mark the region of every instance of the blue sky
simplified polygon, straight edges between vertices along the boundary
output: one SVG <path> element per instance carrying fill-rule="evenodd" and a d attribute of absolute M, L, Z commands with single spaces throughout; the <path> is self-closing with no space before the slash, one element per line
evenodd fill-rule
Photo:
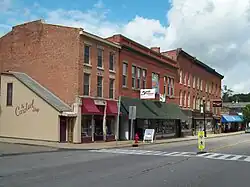
<path fill-rule="evenodd" d="M 0 0 L 0 36 L 11 30 L 12 26 L 25 22 L 40 19 L 44 19 L 46 23 L 56 24 L 82 28 L 89 32 L 105 37 L 118 33 L 122 34 L 140 43 L 149 47 L 160 47 L 161 51 L 181 47 L 187 52 L 196 57 L 203 62 L 214 68 L 225 76 L 223 83 L 237 92 L 250 92 L 250 80 L 248 77 L 250 70 L 250 38 L 248 34 L 250 31 L 250 0 L 159 0 L 155 1 L 145 0 L 77 0 L 68 1 L 64 0 Z"/>

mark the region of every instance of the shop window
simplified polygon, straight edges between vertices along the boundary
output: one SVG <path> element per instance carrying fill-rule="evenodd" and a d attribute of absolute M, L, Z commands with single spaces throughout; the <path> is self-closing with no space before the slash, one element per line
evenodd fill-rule
<path fill-rule="evenodd" d="M 91 126 L 92 122 L 92 116 L 88 115 L 82 115 L 81 122 L 81 132 L 82 136 L 86 137 L 87 136 L 91 136 L 92 130 Z"/>
<path fill-rule="evenodd" d="M 109 70 L 114 71 L 115 63 L 115 54 L 112 52 L 110 52 L 109 59 Z"/>
<path fill-rule="evenodd" d="M 132 88 L 135 89 L 136 85 L 136 67 L 134 66 L 132 66 Z"/>
<path fill-rule="evenodd" d="M 97 51 L 97 67 L 102 68 L 103 68 L 103 49 L 98 48 Z"/>
<path fill-rule="evenodd" d="M 140 89 L 141 85 L 140 87 L 141 83 L 141 69 L 139 68 L 137 68 L 137 89 Z"/>
<path fill-rule="evenodd" d="M 89 45 L 85 45 L 84 48 L 84 63 L 86 64 L 90 64 L 90 46 Z"/>
<path fill-rule="evenodd" d="M 127 87 L 127 78 L 128 68 L 128 64 L 127 63 L 123 63 L 123 74 L 122 83 L 123 87 Z"/>
<path fill-rule="evenodd" d="M 101 76 L 97 76 L 97 97 L 102 97 L 103 93 L 103 77 Z"/>
<path fill-rule="evenodd" d="M 13 83 L 7 83 L 7 100 L 6 105 L 8 106 L 12 106 L 13 96 Z"/>
<path fill-rule="evenodd" d="M 84 83 L 84 88 L 83 89 L 84 93 L 83 94 L 87 96 L 90 94 L 90 74 L 84 73 L 84 81 L 83 79 Z"/>
<path fill-rule="evenodd" d="M 114 79 L 109 79 L 109 97 L 110 99 L 114 99 Z"/>
<path fill-rule="evenodd" d="M 146 87 L 146 80 L 147 72 L 144 68 L 142 71 L 142 88 L 145 89 Z"/>

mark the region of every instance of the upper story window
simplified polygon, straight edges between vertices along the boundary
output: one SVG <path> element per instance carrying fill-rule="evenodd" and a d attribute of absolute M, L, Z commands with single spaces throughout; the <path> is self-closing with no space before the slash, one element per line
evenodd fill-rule
<path fill-rule="evenodd" d="M 196 101 L 196 109 L 199 110 L 200 110 L 200 100 L 197 96 Z"/>
<path fill-rule="evenodd" d="M 89 94 L 90 96 L 90 74 L 84 73 L 84 78 L 83 82 L 84 80 L 83 94 L 88 96 Z"/>
<path fill-rule="evenodd" d="M 140 89 L 141 85 L 141 68 L 138 68 L 137 66 L 137 88 Z"/>
<path fill-rule="evenodd" d="M 164 94 L 167 95 L 167 78 L 168 77 L 164 76 Z"/>
<path fill-rule="evenodd" d="M 114 99 L 114 84 L 115 80 L 110 78 L 109 81 L 109 97 L 110 99 Z"/>
<path fill-rule="evenodd" d="M 199 91 L 200 87 L 200 78 L 198 76 L 197 81 L 197 88 Z"/>
<path fill-rule="evenodd" d="M 142 88 L 145 89 L 146 87 L 146 80 L 147 72 L 144 68 L 142 71 Z"/>
<path fill-rule="evenodd" d="M 214 83 L 212 81 L 212 84 L 211 93 L 214 94 Z"/>
<path fill-rule="evenodd" d="M 103 77 L 101 76 L 97 76 L 97 97 L 102 97 L 103 95 Z"/>
<path fill-rule="evenodd" d="M 208 92 L 208 82 L 206 82 L 206 86 L 205 91 Z"/>
<path fill-rule="evenodd" d="M 132 66 L 132 88 L 135 88 L 136 86 L 136 67 L 134 66 Z"/>
<path fill-rule="evenodd" d="M 182 91 L 180 91 L 179 96 L 179 103 L 181 107 L 183 104 L 183 98 Z"/>
<path fill-rule="evenodd" d="M 207 105 L 206 110 L 209 111 L 210 111 L 210 101 L 207 101 L 207 103 L 206 107 Z"/>
<path fill-rule="evenodd" d="M 202 92 L 203 88 L 203 80 L 200 80 L 200 89 Z"/>
<path fill-rule="evenodd" d="M 123 87 L 127 87 L 127 78 L 128 74 L 127 76 L 128 72 L 128 64 L 127 63 L 123 63 L 123 72 L 122 85 Z"/>
<path fill-rule="evenodd" d="M 8 106 L 12 106 L 13 98 L 13 83 L 7 83 L 7 92 L 6 105 Z"/>
<path fill-rule="evenodd" d="M 192 75 L 188 74 L 188 84 L 189 88 L 191 84 L 191 76 Z"/>
<path fill-rule="evenodd" d="M 187 79 L 188 73 L 185 73 L 184 78 L 184 85 L 187 85 Z"/>
<path fill-rule="evenodd" d="M 159 74 L 153 72 L 152 75 L 152 89 L 153 87 L 156 91 L 156 93 L 159 93 L 159 86 L 160 88 L 159 81 L 159 76 L 160 78 Z"/>
<path fill-rule="evenodd" d="M 97 48 L 97 67 L 103 68 L 103 49 Z"/>
<path fill-rule="evenodd" d="M 186 107 L 187 103 L 187 96 L 185 90 L 183 96 L 184 97 L 184 101 L 183 106 Z"/>
<path fill-rule="evenodd" d="M 193 98 L 193 109 L 196 109 L 196 99 L 194 95 Z"/>
<path fill-rule="evenodd" d="M 168 88 L 167 95 L 170 96 L 174 96 L 174 78 L 168 77 L 167 78 L 167 84 Z"/>
<path fill-rule="evenodd" d="M 90 64 L 90 46 L 85 44 L 84 47 L 84 63 L 86 64 Z"/>
<path fill-rule="evenodd" d="M 109 70 L 114 71 L 115 69 L 115 54 L 112 52 L 110 52 L 109 57 Z"/>
<path fill-rule="evenodd" d="M 188 98 L 188 104 L 187 104 L 190 109 L 190 101 L 191 103 L 190 99 L 191 101 L 190 94 L 189 92 L 187 96 Z"/>
<path fill-rule="evenodd" d="M 183 82 L 183 73 L 181 69 L 180 71 L 180 81 L 179 81 L 181 85 Z"/>
<path fill-rule="evenodd" d="M 193 76 L 193 88 L 197 87 L 196 86 L 196 78 L 197 77 Z"/>
<path fill-rule="evenodd" d="M 210 82 L 209 85 L 209 92 L 211 95 L 212 86 Z"/>

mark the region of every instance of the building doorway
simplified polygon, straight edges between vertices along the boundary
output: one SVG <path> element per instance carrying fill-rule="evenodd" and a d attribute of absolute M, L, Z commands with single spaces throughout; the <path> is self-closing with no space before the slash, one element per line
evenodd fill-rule
<path fill-rule="evenodd" d="M 66 132 L 67 126 L 66 117 L 62 116 L 60 116 L 60 142 L 66 142 Z"/>

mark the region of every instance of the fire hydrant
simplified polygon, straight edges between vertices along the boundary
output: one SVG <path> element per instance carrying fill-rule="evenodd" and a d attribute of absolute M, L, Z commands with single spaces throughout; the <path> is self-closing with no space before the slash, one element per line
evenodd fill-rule
<path fill-rule="evenodd" d="M 139 143 L 139 137 L 137 133 L 135 135 L 135 140 L 133 146 L 134 147 L 138 147 Z"/>

